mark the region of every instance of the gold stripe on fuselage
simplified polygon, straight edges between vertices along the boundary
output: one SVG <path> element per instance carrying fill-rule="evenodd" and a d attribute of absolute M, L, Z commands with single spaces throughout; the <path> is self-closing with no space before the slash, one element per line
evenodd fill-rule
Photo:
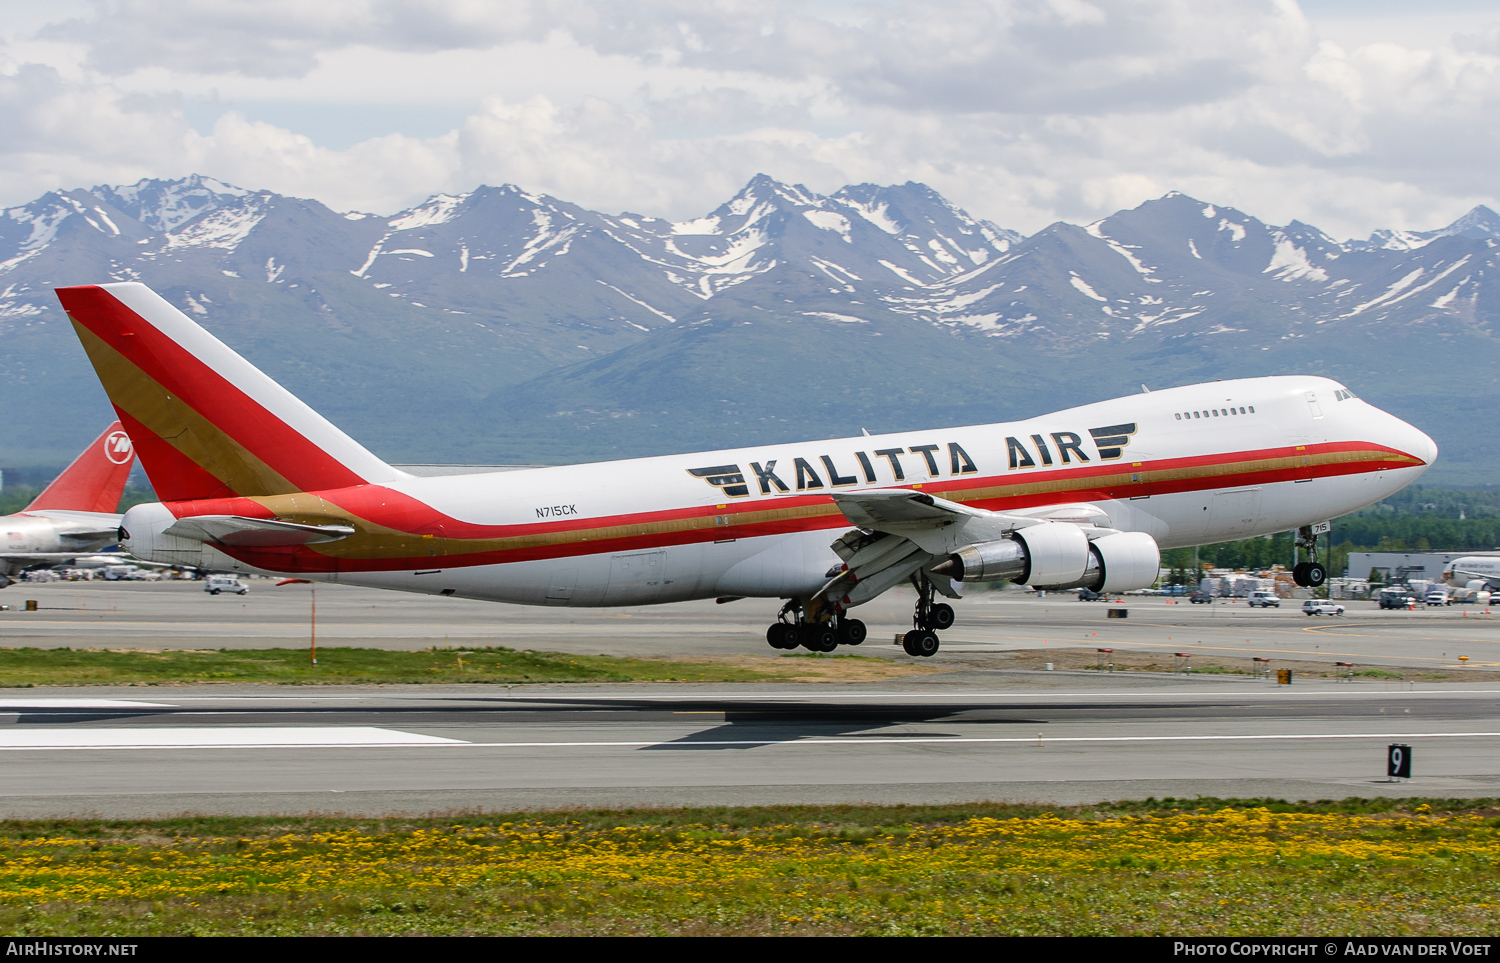
<path fill-rule="evenodd" d="M 701 532 L 716 539 L 745 536 L 739 533 L 761 526 L 842 518 L 842 512 L 831 502 L 785 508 L 743 509 L 729 514 L 730 525 L 720 525 L 715 514 L 650 520 L 589 528 L 573 528 L 494 537 L 462 538 L 441 534 L 439 522 L 431 532 L 405 531 L 366 520 L 314 493 L 252 497 L 277 519 L 304 524 L 346 524 L 356 528 L 356 534 L 338 541 L 308 547 L 327 557 L 348 560 L 414 558 L 534 551 L 597 542 L 617 542 L 654 536 L 673 536 Z M 1066 496 L 1071 492 L 1093 492 L 1195 481 L 1335 465 L 1399 461 L 1419 466 L 1420 460 L 1386 451 L 1360 450 L 1287 456 L 1226 463 L 1095 475 L 1054 477 L 1034 482 L 1021 481 L 941 492 L 941 497 L 963 503 L 1042 495 Z M 802 524 L 793 530 L 838 527 L 834 524 Z"/>

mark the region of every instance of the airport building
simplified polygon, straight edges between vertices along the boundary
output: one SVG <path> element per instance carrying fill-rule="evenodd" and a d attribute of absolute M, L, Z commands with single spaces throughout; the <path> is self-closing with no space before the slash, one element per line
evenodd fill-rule
<path fill-rule="evenodd" d="M 1443 571 L 1450 562 L 1458 558 L 1480 554 L 1496 554 L 1500 553 L 1470 551 L 1430 552 L 1353 552 L 1349 553 L 1346 573 L 1350 578 L 1363 579 L 1369 577 L 1373 569 L 1376 574 L 1376 581 L 1384 582 L 1417 579 L 1432 581 L 1440 581 Z"/>

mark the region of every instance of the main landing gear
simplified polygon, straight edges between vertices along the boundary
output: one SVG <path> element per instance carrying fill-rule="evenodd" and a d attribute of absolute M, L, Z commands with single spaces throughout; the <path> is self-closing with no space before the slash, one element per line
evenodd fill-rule
<path fill-rule="evenodd" d="M 788 650 L 804 647 L 811 651 L 824 653 L 833 652 L 839 645 L 859 645 L 867 638 L 867 628 L 862 621 L 839 614 L 823 622 L 807 622 L 800 604 L 794 599 L 784 607 L 778 620 L 770 625 L 766 634 L 768 643 L 774 648 Z"/>
<path fill-rule="evenodd" d="M 949 629 L 955 622 L 955 612 L 949 604 L 933 601 L 934 587 L 931 582 L 924 578 L 913 579 L 917 583 L 918 597 L 913 618 L 914 628 L 904 635 L 902 645 L 907 654 L 916 657 L 931 657 L 939 651 L 940 643 L 936 631 Z"/>
<path fill-rule="evenodd" d="M 867 628 L 862 621 L 837 612 L 821 621 L 808 621 L 802 601 L 794 598 L 785 604 L 777 620 L 768 627 L 766 634 L 767 642 L 775 649 L 791 650 L 801 647 L 816 652 L 832 652 L 842 645 L 859 645 L 867 638 Z M 931 657 L 939 651 L 940 643 L 937 632 L 951 627 L 955 621 L 955 612 L 949 604 L 934 601 L 935 589 L 929 580 L 920 577 L 912 579 L 919 592 L 913 618 L 914 628 L 903 635 L 902 645 L 907 654 L 916 657 Z"/>
<path fill-rule="evenodd" d="M 1326 569 L 1318 559 L 1318 535 L 1313 532 L 1311 526 L 1304 526 L 1299 531 L 1294 544 L 1307 550 L 1310 560 L 1294 565 L 1292 574 L 1294 583 L 1300 587 L 1317 587 L 1323 585 L 1326 579 Z"/>

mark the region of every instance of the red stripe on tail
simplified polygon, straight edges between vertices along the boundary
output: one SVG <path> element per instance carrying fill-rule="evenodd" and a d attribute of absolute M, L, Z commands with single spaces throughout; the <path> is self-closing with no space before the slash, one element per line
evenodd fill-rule
<path fill-rule="evenodd" d="M 341 488 L 362 484 L 366 481 L 297 430 L 285 423 L 227 379 L 100 286 L 59 287 L 56 292 L 68 315 L 137 367 L 159 386 L 166 402 L 181 402 L 249 454 L 302 491 Z M 165 438 L 136 421 L 131 432 L 140 448 L 142 462 L 158 494 L 164 501 L 222 496 L 229 494 L 270 494 L 258 491 L 237 491 L 233 472 L 230 466 L 199 465 L 185 457 Z M 107 380 L 104 386 L 121 415 L 145 399 L 123 399 Z"/>

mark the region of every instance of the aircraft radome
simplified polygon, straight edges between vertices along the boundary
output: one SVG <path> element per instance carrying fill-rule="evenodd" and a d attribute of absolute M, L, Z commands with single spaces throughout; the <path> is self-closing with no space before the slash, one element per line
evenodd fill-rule
<path fill-rule="evenodd" d="M 1327 520 L 1376 502 L 1414 481 L 1434 460 L 1437 446 L 1425 434 L 1325 378 L 1293 376 L 1224 381 L 1143 393 L 1012 422 L 485 474 L 417 478 L 383 462 L 145 286 L 129 282 L 57 290 L 162 502 L 132 507 L 123 520 L 122 544 L 141 559 L 476 599 L 554 606 L 624 606 L 704 598 L 785 600 L 766 637 L 773 646 L 827 651 L 866 637 L 855 608 L 903 582 L 919 589 L 906 651 L 931 656 L 953 618 L 959 583 L 1005 580 L 1042 588 L 1087 587 L 1113 592 L 1149 586 L 1158 578 L 1160 548 L 1211 543 L 1297 528 L 1312 549 Z M 1323 566 L 1309 561 L 1294 573 L 1303 585 L 1322 582 Z"/>
<path fill-rule="evenodd" d="M 70 464 L 68 468 L 19 513 L 0 517 L 0 538 L 5 539 L 0 551 L 0 589 L 13 583 L 14 577 L 27 569 L 70 563 L 96 568 L 101 562 L 84 556 L 116 542 L 122 516 L 116 513 L 135 458 L 132 442 L 118 421 L 111 425 Z"/>

